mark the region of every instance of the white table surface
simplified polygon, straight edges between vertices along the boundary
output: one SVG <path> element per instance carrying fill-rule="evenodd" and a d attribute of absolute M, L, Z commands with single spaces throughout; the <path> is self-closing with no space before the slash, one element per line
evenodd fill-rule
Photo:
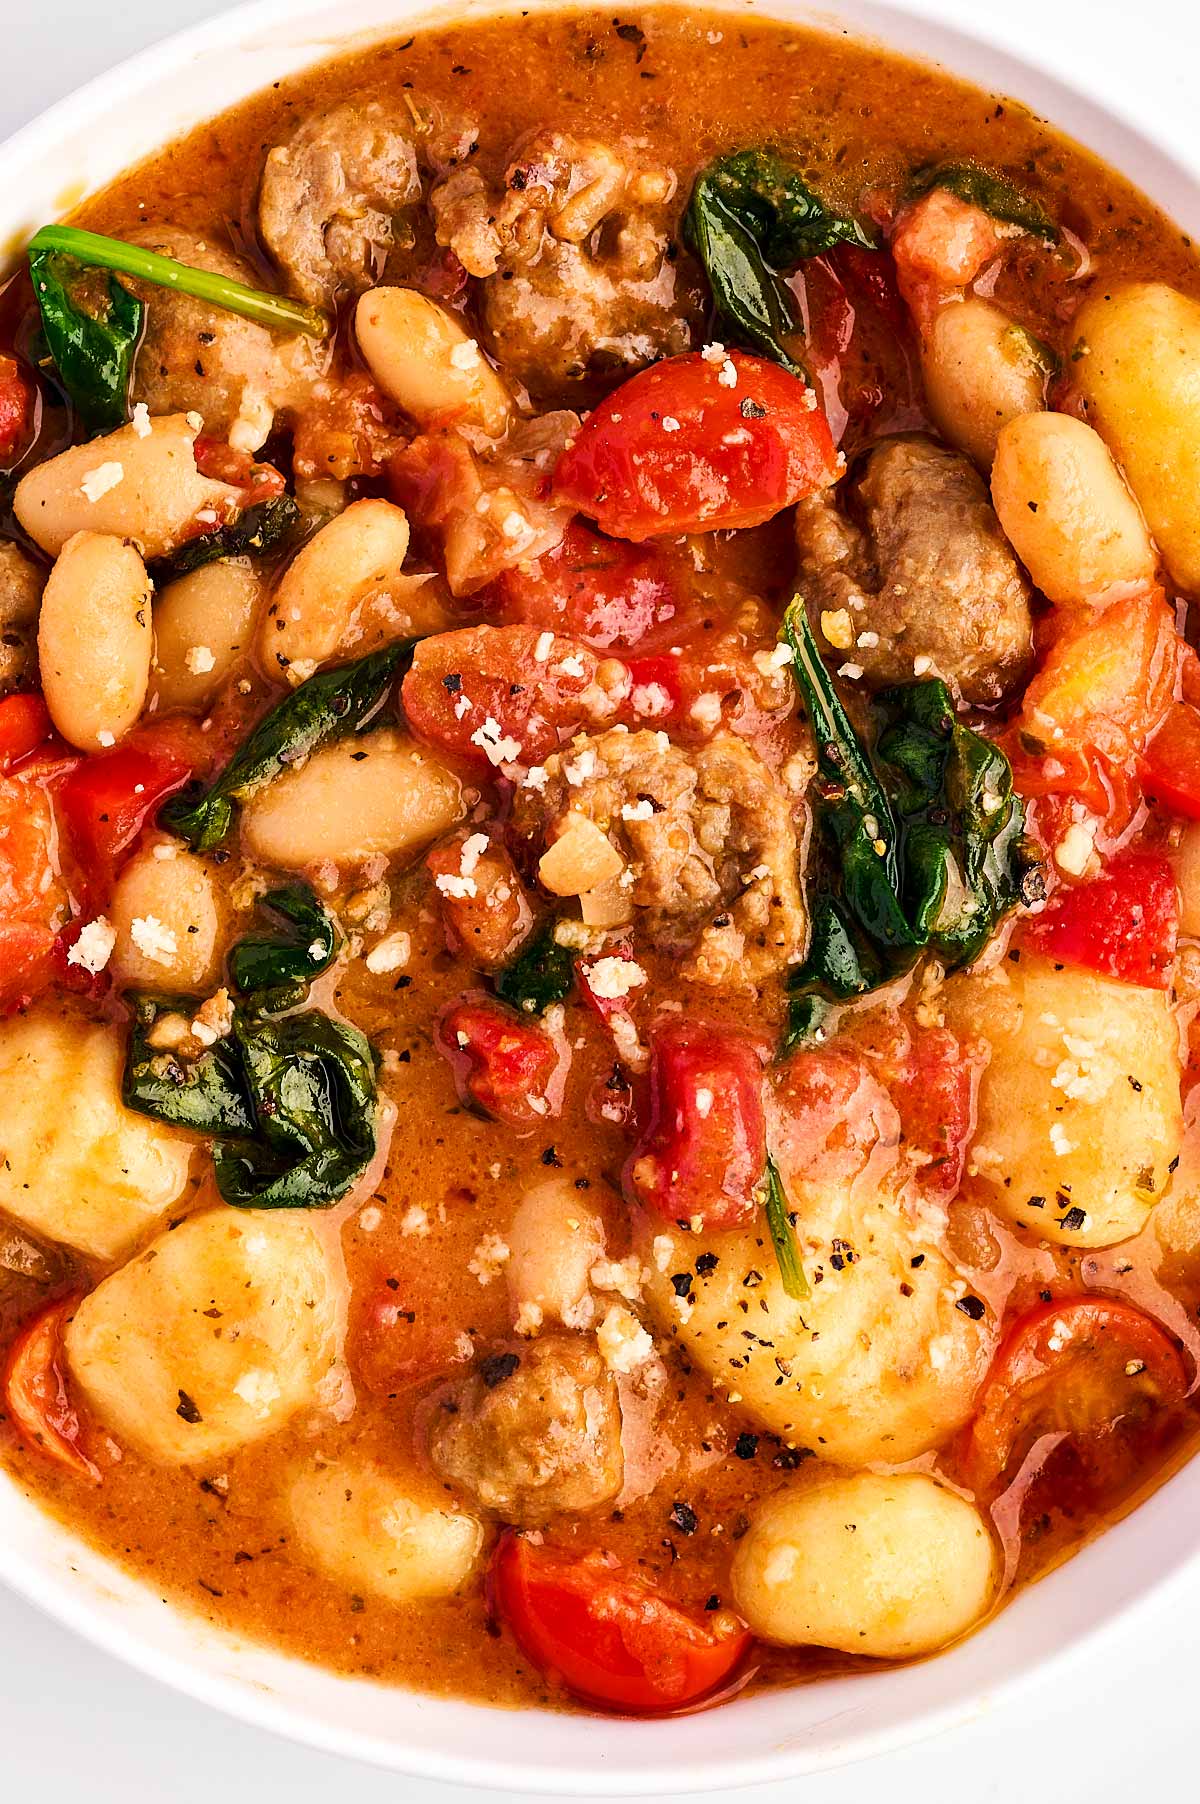
<path fill-rule="evenodd" d="M 275 1804 L 382 1804 L 402 1796 L 408 1804 L 483 1804 L 497 1794 L 411 1781 L 300 1748 L 231 1721 L 125 1669 L 0 1590 L 0 1801 L 9 1804 Z M 1200 1571 L 1120 1631 L 1079 1657 L 1054 1687 L 988 1711 L 972 1724 L 913 1749 L 801 1782 L 806 1804 L 858 1804 L 886 1790 L 888 1804 L 996 1804 L 1033 1791 L 1060 1804 L 1196 1795 L 1196 1675 L 1200 1668 Z M 1008 0 L 960 0 L 964 25 L 985 5 L 1042 43 L 1070 50 L 1063 60 L 1085 84 L 1089 68 L 1122 67 L 1129 104 L 1162 125 L 1170 114 L 1196 133 L 1195 79 L 1200 37 L 1194 0 Z M 0 0 L 0 138 L 88 78 L 170 31 L 223 10 L 220 0 Z M 755 1804 L 784 1804 L 801 1786 L 774 1786 L 721 1795 Z"/>

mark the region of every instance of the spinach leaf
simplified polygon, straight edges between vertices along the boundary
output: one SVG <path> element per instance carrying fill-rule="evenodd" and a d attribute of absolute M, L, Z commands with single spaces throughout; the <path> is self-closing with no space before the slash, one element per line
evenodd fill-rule
<path fill-rule="evenodd" d="M 793 650 L 792 669 L 817 740 L 818 768 L 816 810 L 819 828 L 810 875 L 811 941 L 804 961 L 789 979 L 789 1012 L 781 1053 L 815 1034 L 830 1004 L 869 993 L 911 967 L 922 950 L 931 949 L 950 970 L 970 963 L 980 954 L 1002 916 L 1019 902 L 1031 903 L 1043 893 L 1040 865 L 1026 835 L 1023 805 L 1013 790 L 1011 768 L 1000 748 L 959 721 L 946 684 L 934 679 L 890 689 L 875 700 L 883 725 L 870 757 L 837 698 L 799 601 L 791 603 L 780 634 Z"/>
<path fill-rule="evenodd" d="M 764 148 L 739 151 L 710 163 L 696 179 L 684 222 L 685 236 L 703 264 L 711 288 L 715 309 L 741 336 L 796 375 L 803 376 L 803 369 L 783 343 L 800 332 L 791 294 L 781 275 L 805 258 L 831 249 L 841 241 L 875 249 L 874 241 L 854 219 L 833 212 L 802 180 L 794 168 L 775 150 Z"/>
<path fill-rule="evenodd" d="M 224 1200 L 236 1207 L 273 1208 L 327 1207 L 344 1195 L 375 1154 L 376 1068 L 370 1045 L 359 1031 L 314 1009 L 272 1023 L 238 1016 L 234 1030 L 255 1112 L 258 1133 L 251 1139 L 219 1140 L 212 1150 L 217 1185 Z"/>
<path fill-rule="evenodd" d="M 569 995 L 574 983 L 574 957 L 568 948 L 558 944 L 555 938 L 556 919 L 552 917 L 528 940 L 512 962 L 496 974 L 494 984 L 497 996 L 525 1012 L 540 1014 Z"/>
<path fill-rule="evenodd" d="M 56 225 L 41 227 L 29 243 L 31 269 L 35 260 L 52 253 L 68 256 L 80 264 L 127 274 L 148 283 L 176 290 L 281 331 L 326 337 L 333 327 L 330 318 L 319 309 L 269 291 L 255 290 L 225 275 L 186 265 L 146 248 L 75 227 Z"/>
<path fill-rule="evenodd" d="M 186 789 L 166 803 L 157 818 L 164 828 L 186 839 L 193 850 L 207 850 L 220 844 L 233 828 L 237 806 L 318 747 L 363 728 L 376 712 L 401 668 L 405 665 L 417 640 L 407 638 L 352 663 L 316 673 L 268 712 L 219 777 L 207 790 Z"/>
<path fill-rule="evenodd" d="M 125 1106 L 171 1125 L 211 1135 L 239 1135 L 253 1132 L 254 1120 L 239 1059 L 229 1041 L 219 1040 L 194 1060 L 183 1060 L 170 1051 L 155 1048 L 148 1037 L 161 1016 L 180 1013 L 190 1022 L 200 1004 L 195 998 L 138 994 L 128 997 L 134 1014 L 121 1090 Z"/>
<path fill-rule="evenodd" d="M 188 541 L 150 566 L 150 574 L 158 588 L 212 562 L 238 556 L 262 556 L 279 547 L 298 528 L 301 517 L 299 507 L 291 495 L 285 494 L 247 508 L 229 524 Z"/>
<path fill-rule="evenodd" d="M 187 1061 L 149 1045 L 148 1034 L 162 1014 L 180 1012 L 190 1019 L 200 1004 L 190 998 L 136 996 L 121 1095 L 129 1108 L 176 1126 L 207 1134 L 213 1141 L 214 1170 L 221 1196 L 234 1207 L 327 1207 L 343 1196 L 373 1157 L 376 1141 L 375 1059 L 367 1040 L 354 1028 L 313 1009 L 271 1022 L 237 1010 L 231 1035 Z"/>
<path fill-rule="evenodd" d="M 110 276 L 98 311 L 92 311 L 71 291 L 78 288 L 78 267 L 60 256 L 44 251 L 30 255 L 30 272 L 46 345 L 62 384 L 82 425 L 90 433 L 112 431 L 128 419 L 128 398 L 133 360 L 143 331 L 144 311 L 141 301 Z"/>
<path fill-rule="evenodd" d="M 789 1202 L 774 1157 L 768 1153 L 766 1163 L 766 1183 L 765 1210 L 768 1227 L 785 1293 L 794 1300 L 803 1300 L 811 1295 L 811 1288 L 797 1248 Z"/>
<path fill-rule="evenodd" d="M 968 163 L 942 163 L 922 166 L 913 172 L 909 180 L 906 198 L 915 200 L 940 187 L 1003 223 L 1013 224 L 1048 243 L 1057 243 L 1058 231 L 1041 205 L 1005 176 L 979 165 Z"/>
<path fill-rule="evenodd" d="M 286 924 L 280 932 L 244 936 L 229 953 L 228 968 L 232 985 L 260 1011 L 274 1013 L 294 1006 L 306 996 L 310 981 L 331 966 L 342 940 L 335 920 L 307 883 L 291 883 L 259 897 L 258 908 Z"/>

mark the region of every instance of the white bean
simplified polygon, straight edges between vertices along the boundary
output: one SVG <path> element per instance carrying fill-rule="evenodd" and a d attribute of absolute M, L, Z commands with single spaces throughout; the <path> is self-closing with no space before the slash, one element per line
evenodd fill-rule
<path fill-rule="evenodd" d="M 339 1462 L 316 1459 L 293 1479 L 288 1495 L 288 1511 L 302 1548 L 315 1565 L 353 1592 L 372 1594 L 394 1604 L 453 1595 L 470 1576 L 483 1545 L 484 1527 L 475 1516 L 413 1495 L 411 1485 L 364 1461 Z"/>
<path fill-rule="evenodd" d="M 355 616 L 366 600 L 399 580 L 409 541 L 409 525 L 402 509 L 382 499 L 365 499 L 355 502 L 321 528 L 284 570 L 262 620 L 258 638 L 258 661 L 265 674 L 275 682 L 300 670 L 299 681 L 340 650 L 353 630 Z"/>
<path fill-rule="evenodd" d="M 456 825 L 466 812 L 460 782 L 432 753 L 393 729 L 384 729 L 333 744 L 316 753 L 302 768 L 282 775 L 249 800 L 242 814 L 242 841 L 252 856 L 285 869 L 300 869 L 324 859 L 343 864 L 359 862 L 374 854 L 397 855 L 415 852 Z"/>
<path fill-rule="evenodd" d="M 1002 527 L 1037 587 L 1054 603 L 1099 607 L 1151 585 L 1157 568 L 1156 553 L 1140 511 L 1099 434 L 1091 426 L 1063 413 L 1029 413 L 1005 425 L 999 436 L 992 475 L 992 499 Z"/>
<path fill-rule="evenodd" d="M 110 964 L 117 984 L 125 988 L 166 989 L 198 994 L 215 983 L 219 965 L 218 950 L 220 915 L 210 871 L 202 859 L 182 851 L 169 858 L 157 858 L 152 848 L 137 854 L 122 870 L 114 889 L 107 917 L 117 936 Z"/>
<path fill-rule="evenodd" d="M 757 1636 L 787 1646 L 814 1645 L 881 1658 L 902 1658 L 930 1652 L 961 1636 L 989 1610 L 998 1584 L 996 1546 L 979 1510 L 923 1473 L 888 1475 L 865 1472 L 783 1489 L 759 1507 L 735 1554 L 731 1577 L 736 1606 Z"/>
<path fill-rule="evenodd" d="M 377 287 L 366 292 L 357 303 L 354 326 L 363 356 L 380 387 L 422 427 L 440 419 L 452 419 L 478 427 L 491 436 L 502 434 L 514 409 L 506 385 L 453 315 L 416 289 Z"/>
<path fill-rule="evenodd" d="M 132 425 L 63 452 L 31 469 L 18 484 L 12 506 L 20 525 L 43 550 L 56 557 L 72 534 L 83 531 L 108 533 L 137 541 L 147 561 L 164 555 L 176 547 L 202 511 L 212 509 L 222 516 L 228 506 L 240 503 L 240 491 L 202 476 L 195 467 L 194 442 L 197 430 L 182 413 L 153 419 L 150 432 L 140 436 Z"/>
<path fill-rule="evenodd" d="M 537 1311 L 543 1319 L 560 1321 L 571 1327 L 587 1326 L 587 1301 L 590 1295 L 589 1272 L 604 1253 L 604 1226 L 597 1212 L 586 1203 L 570 1179 L 550 1179 L 524 1195 L 505 1237 L 511 1253 L 504 1271 L 514 1313 Z"/>
<path fill-rule="evenodd" d="M 118 742 L 137 722 L 147 695 L 152 648 L 151 585 L 141 558 L 131 544 L 107 533 L 79 532 L 65 543 L 49 576 L 43 596 L 38 631 L 39 664 L 45 700 L 56 728 L 72 745 L 93 752 Z"/>
<path fill-rule="evenodd" d="M 260 580 L 248 561 L 222 560 L 204 566 L 172 582 L 160 592 L 153 609 L 155 648 L 150 691 L 161 713 L 176 709 L 203 709 L 249 647 L 254 619 L 261 596 Z"/>
<path fill-rule="evenodd" d="M 946 440 L 972 457 L 985 471 L 991 467 L 999 431 L 1011 420 L 1043 408 L 1047 361 L 1030 335 L 999 307 L 984 299 L 970 298 L 960 303 L 948 303 L 937 310 L 922 350 L 922 368 L 930 413 Z"/>

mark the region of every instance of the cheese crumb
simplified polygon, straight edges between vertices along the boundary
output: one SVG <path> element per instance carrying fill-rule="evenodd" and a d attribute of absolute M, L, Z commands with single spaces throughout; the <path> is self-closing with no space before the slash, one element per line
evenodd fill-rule
<path fill-rule="evenodd" d="M 1083 876 L 1094 853 L 1094 843 L 1098 821 L 1074 822 L 1067 830 L 1054 852 L 1055 862 L 1065 874 L 1076 877 Z"/>
<path fill-rule="evenodd" d="M 611 1371 L 625 1375 L 631 1374 L 649 1362 L 654 1355 L 654 1344 L 652 1338 L 630 1311 L 619 1305 L 613 1305 L 608 1311 L 597 1330 L 597 1342 L 602 1356 Z"/>
<path fill-rule="evenodd" d="M 133 408 L 130 423 L 135 436 L 142 440 L 152 433 L 152 426 L 147 405 L 144 401 L 138 401 Z"/>
<path fill-rule="evenodd" d="M 670 1235 L 657 1235 L 652 1242 L 652 1253 L 655 1265 L 660 1274 L 665 1274 L 671 1261 L 674 1250 L 674 1243 Z"/>
<path fill-rule="evenodd" d="M 471 877 L 466 877 L 452 873 L 435 876 L 435 886 L 440 893 L 452 899 L 467 899 L 474 898 L 478 892 L 475 880 Z"/>
<path fill-rule="evenodd" d="M 454 368 L 463 371 L 471 370 L 481 362 L 477 341 L 470 339 L 455 345 L 450 353 L 449 361 Z"/>
<path fill-rule="evenodd" d="M 156 963 L 169 964 L 178 951 L 176 934 L 153 915 L 136 917 L 131 921 L 130 934 L 135 946 L 148 959 Z"/>
<path fill-rule="evenodd" d="M 820 626 L 822 634 L 828 643 L 836 649 L 849 651 L 854 642 L 853 622 L 847 609 L 821 611 Z"/>
<path fill-rule="evenodd" d="M 119 461 L 109 461 L 100 464 L 86 474 L 80 484 L 80 490 L 88 501 L 93 504 L 121 483 L 124 477 L 124 467 Z"/>
<path fill-rule="evenodd" d="M 680 428 L 680 422 L 672 416 L 663 416 L 661 423 L 663 431 L 669 433 L 679 432 Z"/>
<path fill-rule="evenodd" d="M 482 726 L 471 735 L 470 742 L 480 747 L 492 765 L 497 767 L 506 762 L 518 759 L 521 751 L 520 743 L 510 736 L 505 736 L 499 723 L 489 714 Z"/>
<path fill-rule="evenodd" d="M 534 1301 L 525 1301 L 519 1307 L 514 1322 L 514 1330 L 520 1336 L 529 1338 L 537 1334 L 542 1326 L 544 1317 L 542 1308 Z"/>
<path fill-rule="evenodd" d="M 481 1285 L 486 1286 L 498 1275 L 510 1256 L 510 1248 L 498 1235 L 491 1233 L 484 1236 L 478 1244 L 473 1257 L 468 1263 L 467 1270 L 476 1277 Z"/>
<path fill-rule="evenodd" d="M 1062 1125 L 1056 1122 L 1052 1124 L 1049 1133 L 1049 1138 L 1053 1151 L 1060 1156 L 1065 1156 L 1074 1150 L 1074 1144 L 1068 1137 Z"/>
<path fill-rule="evenodd" d="M 407 932 L 397 931 L 378 942 L 366 956 L 365 963 L 367 970 L 373 974 L 385 974 L 402 968 L 408 963 L 411 952 L 411 938 Z"/>
<path fill-rule="evenodd" d="M 260 1420 L 269 1416 L 272 1406 L 281 1396 L 281 1386 L 274 1374 L 262 1369 L 255 1368 L 247 1371 L 232 1387 L 234 1392 Z"/>
<path fill-rule="evenodd" d="M 81 929 L 74 944 L 70 948 L 67 955 L 67 964 L 80 967 L 93 975 L 99 973 L 107 965 L 116 941 L 116 932 L 104 916 L 99 916 Z"/>
<path fill-rule="evenodd" d="M 623 804 L 620 811 L 621 818 L 626 821 L 646 821 L 652 819 L 655 812 L 653 802 L 648 798 L 641 798 L 634 804 Z"/>
<path fill-rule="evenodd" d="M 727 388 L 736 387 L 738 378 L 736 367 L 730 358 L 726 357 L 718 374 L 718 384 Z"/>
<path fill-rule="evenodd" d="M 215 668 L 215 657 L 211 649 L 205 645 L 194 645 L 187 650 L 184 661 L 189 672 L 194 675 L 206 674 Z"/>
<path fill-rule="evenodd" d="M 614 956 L 608 956 L 597 960 L 586 968 L 588 986 L 596 997 L 605 1000 L 615 1000 L 625 998 L 630 991 L 644 985 L 647 981 L 647 975 L 644 969 L 633 960 Z"/>
<path fill-rule="evenodd" d="M 426 1210 L 418 1204 L 411 1205 L 400 1220 L 400 1231 L 404 1236 L 426 1237 L 430 1231 L 429 1218 Z"/>

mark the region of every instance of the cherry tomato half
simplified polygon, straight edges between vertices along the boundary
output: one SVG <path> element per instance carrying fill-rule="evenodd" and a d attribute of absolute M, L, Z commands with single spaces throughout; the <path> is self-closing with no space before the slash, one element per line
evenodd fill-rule
<path fill-rule="evenodd" d="M 690 1613 L 598 1553 L 578 1557 L 536 1545 L 509 1531 L 502 1537 L 491 1567 L 489 1590 L 496 1613 L 505 1621 L 528 1657 L 545 1673 L 560 1680 L 579 1700 L 606 1709 L 638 1714 L 657 1714 L 685 1708 L 713 1695 L 730 1680 L 749 1649 L 753 1637 L 736 1619 Z"/>
<path fill-rule="evenodd" d="M 93 1484 L 101 1483 L 101 1472 L 84 1450 L 81 1423 L 70 1397 L 62 1350 L 62 1330 L 80 1298 L 76 1296 L 51 1304 L 22 1329 L 12 1347 L 4 1378 L 4 1404 L 9 1417 L 26 1443 Z"/>
<path fill-rule="evenodd" d="M 1020 936 L 1023 944 L 1046 955 L 1131 984 L 1162 990 L 1170 984 L 1178 930 L 1178 897 L 1174 874 L 1166 859 L 1154 853 L 1133 853 L 1120 856 L 1098 877 L 1082 884 L 1060 887 L 1041 914 L 1024 923 Z"/>
<path fill-rule="evenodd" d="M 839 467 L 828 424 L 807 384 L 767 359 L 735 352 L 716 361 L 699 352 L 665 359 L 637 373 L 608 396 L 591 415 L 557 465 L 553 477 L 554 497 L 577 508 L 607 534 L 637 542 L 657 535 L 745 528 L 760 524 L 797 501 L 836 480 Z"/>
<path fill-rule="evenodd" d="M 532 1130 L 559 1112 L 563 1072 L 560 1051 L 548 1033 L 533 1021 L 489 997 L 463 997 L 443 1014 L 434 1037 L 439 1051 L 450 1061 L 461 1096 L 494 1118 L 517 1130 Z"/>
<path fill-rule="evenodd" d="M 1110 1485 L 1132 1456 L 1131 1441 L 1153 1420 L 1181 1406 L 1188 1386 L 1182 1357 L 1164 1330 L 1134 1306 L 1099 1296 L 1082 1296 L 1042 1303 L 1017 1321 L 999 1348 L 964 1443 L 964 1465 L 970 1483 L 981 1495 L 993 1495 L 1005 1487 L 1040 1436 L 1054 1432 L 1069 1438 L 1099 1478 Z"/>

